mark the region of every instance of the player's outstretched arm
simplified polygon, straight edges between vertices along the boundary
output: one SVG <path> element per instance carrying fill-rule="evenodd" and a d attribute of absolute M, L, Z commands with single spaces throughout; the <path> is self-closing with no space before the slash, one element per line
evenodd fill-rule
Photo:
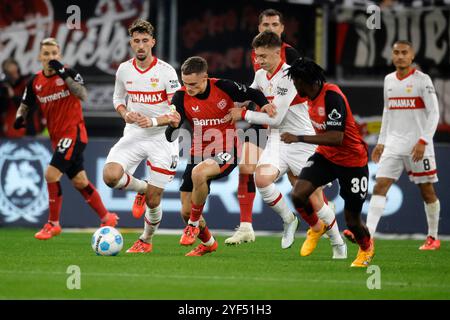
<path fill-rule="evenodd" d="M 25 120 L 29 110 L 29 107 L 23 103 L 21 103 L 16 113 L 16 117 L 15 121 L 13 125 L 14 129 L 19 129 L 25 127 Z"/>
<path fill-rule="evenodd" d="M 303 135 L 297 136 L 290 133 L 283 133 L 280 137 L 282 141 L 288 144 L 298 142 L 302 142 L 310 144 L 324 145 L 333 146 L 338 146 L 342 144 L 344 136 L 344 132 L 335 130 L 331 130 L 325 132 L 314 135 Z"/>

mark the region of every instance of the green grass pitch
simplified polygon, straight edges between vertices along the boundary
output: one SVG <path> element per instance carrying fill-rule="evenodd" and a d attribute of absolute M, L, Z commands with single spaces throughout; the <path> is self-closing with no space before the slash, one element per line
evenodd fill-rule
<path fill-rule="evenodd" d="M 124 252 L 136 239 L 138 234 L 123 232 L 125 242 L 123 251 L 116 257 L 106 257 L 96 256 L 90 247 L 91 233 L 64 233 L 48 241 L 38 241 L 33 238 L 36 229 L 0 229 L 0 299 L 168 299 L 172 300 L 193 299 L 209 300 L 214 299 L 268 299 L 272 300 L 311 299 L 450 299 L 450 242 L 443 241 L 440 250 L 435 252 L 422 252 L 417 249 L 423 241 L 405 240 L 377 240 L 376 245 L 376 255 L 372 264 L 380 267 L 381 289 L 368 289 L 367 281 L 370 276 L 365 269 L 355 269 L 349 267 L 357 252 L 357 246 L 349 244 L 349 259 L 336 261 L 331 259 L 331 249 L 327 239 L 321 239 L 315 252 L 309 257 L 300 257 L 298 251 L 303 239 L 297 238 L 292 248 L 285 250 L 280 249 L 280 236 L 258 236 L 255 243 L 231 247 L 223 245 L 225 237 L 219 235 L 219 248 L 217 252 L 203 257 L 185 257 L 184 254 L 191 249 L 178 245 L 179 235 L 157 235 L 154 239 L 154 252 L 142 255 L 129 255 Z M 81 271 L 81 289 L 69 290 L 66 285 L 69 275 L 66 269 L 71 265 L 78 265 Z"/>

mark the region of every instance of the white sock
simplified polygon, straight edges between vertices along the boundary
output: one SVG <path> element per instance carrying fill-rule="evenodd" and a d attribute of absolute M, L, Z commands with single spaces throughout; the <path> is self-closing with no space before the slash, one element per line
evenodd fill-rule
<path fill-rule="evenodd" d="M 147 207 L 144 218 L 144 231 L 140 237 L 140 239 L 146 242 L 150 243 L 152 242 L 152 238 L 159 226 L 162 218 L 162 214 L 161 205 L 160 205 L 155 208 L 151 209 L 152 208 Z"/>
<path fill-rule="evenodd" d="M 424 203 L 428 226 L 428 235 L 434 237 L 432 238 L 437 239 L 438 233 L 438 229 L 440 210 L 440 203 L 438 199 L 436 202 L 428 204 Z"/>
<path fill-rule="evenodd" d="M 366 222 L 369 232 L 372 238 L 373 238 L 379 221 L 381 217 L 383 214 L 386 203 L 386 197 L 384 196 L 376 195 L 372 195 L 369 205 L 369 209 Z"/>
<path fill-rule="evenodd" d="M 122 177 L 120 179 L 116 186 L 113 187 L 116 189 L 122 189 L 135 191 L 139 193 L 145 193 L 147 189 L 147 183 L 146 181 L 137 179 L 133 176 L 126 173 L 124 173 Z"/>
<path fill-rule="evenodd" d="M 214 244 L 215 240 L 213 236 L 211 235 L 210 239 L 206 242 L 202 242 L 202 244 L 204 244 L 206 246 L 212 246 Z"/>
<path fill-rule="evenodd" d="M 195 227 L 199 227 L 199 224 L 200 220 L 195 221 L 191 221 L 190 218 L 188 221 L 188 225 L 191 225 Z"/>
<path fill-rule="evenodd" d="M 329 236 L 331 244 L 332 245 L 340 245 L 344 243 L 344 241 L 341 236 L 339 232 L 339 230 L 337 222 L 335 218 L 335 214 L 331 208 L 326 204 L 324 203 L 323 207 L 317 212 L 318 217 L 328 226 L 332 224 L 333 222 L 333 226 L 325 233 Z"/>
<path fill-rule="evenodd" d="M 276 188 L 274 182 L 268 186 L 263 188 L 258 188 L 259 191 L 262 197 L 264 202 L 268 204 L 274 211 L 278 213 L 283 220 L 284 223 L 290 223 L 295 220 L 295 216 L 287 205 L 283 198 L 281 194 Z M 278 200 L 275 204 L 273 203 Z"/>
<path fill-rule="evenodd" d="M 252 225 L 252 223 L 248 222 L 240 222 L 240 227 L 247 229 L 253 230 Z"/>

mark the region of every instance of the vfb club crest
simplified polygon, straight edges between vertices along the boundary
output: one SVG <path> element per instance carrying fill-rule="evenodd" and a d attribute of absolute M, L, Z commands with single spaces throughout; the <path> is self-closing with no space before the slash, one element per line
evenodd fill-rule
<path fill-rule="evenodd" d="M 8 142 L 0 145 L 0 214 L 5 216 L 5 222 L 10 223 L 18 220 L 22 218 L 29 222 L 34 223 L 38 223 L 38 218 L 48 207 L 48 194 L 44 175 L 44 171 L 51 159 L 51 154 L 46 147 L 37 142 L 18 147 L 15 143 Z"/>

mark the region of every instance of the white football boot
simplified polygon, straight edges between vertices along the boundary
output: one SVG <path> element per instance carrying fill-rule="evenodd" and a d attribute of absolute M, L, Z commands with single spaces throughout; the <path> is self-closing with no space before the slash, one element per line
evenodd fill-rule
<path fill-rule="evenodd" d="M 225 244 L 230 245 L 238 245 L 242 243 L 249 242 L 254 242 L 255 240 L 255 234 L 251 224 L 249 222 L 248 224 L 239 226 L 234 230 L 236 230 L 234 234 L 230 237 L 225 240 Z"/>
<path fill-rule="evenodd" d="M 290 223 L 285 223 L 283 224 L 283 228 L 284 228 L 281 241 L 281 245 L 282 249 L 286 249 L 291 247 L 295 239 L 295 234 L 298 228 L 299 222 L 298 218 L 295 215 L 295 219 Z"/>
<path fill-rule="evenodd" d="M 347 257 L 347 246 L 345 242 L 342 244 L 332 245 L 333 256 L 332 259 L 346 259 Z"/>

